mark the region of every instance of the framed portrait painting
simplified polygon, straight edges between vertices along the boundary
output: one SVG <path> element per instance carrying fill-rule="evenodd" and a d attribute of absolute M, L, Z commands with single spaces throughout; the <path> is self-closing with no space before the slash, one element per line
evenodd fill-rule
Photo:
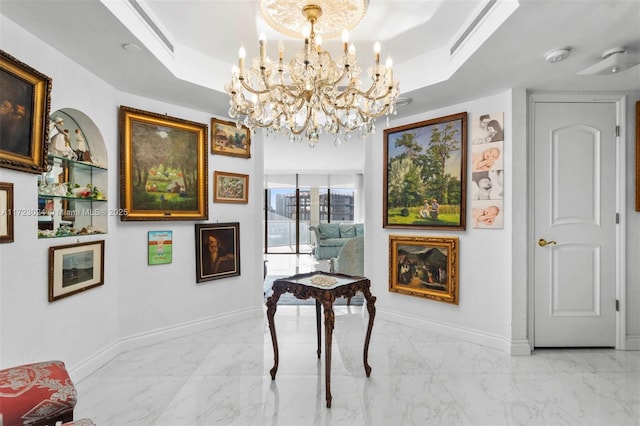
<path fill-rule="evenodd" d="M 120 131 L 121 209 L 126 214 L 120 215 L 122 221 L 151 220 L 202 220 L 208 218 L 207 125 L 168 116 L 121 106 L 119 121 Z"/>
<path fill-rule="evenodd" d="M 384 165 L 383 228 L 405 228 L 459 230 L 464 230 L 466 226 L 466 161 L 467 139 L 467 112 L 460 113 L 384 130 Z"/>
<path fill-rule="evenodd" d="M 58 246 L 49 248 L 49 301 L 52 302 L 104 284 L 104 240 Z"/>
<path fill-rule="evenodd" d="M 14 215 L 13 202 L 13 184 L 11 183 L 0 182 L 0 243 L 8 243 L 14 241 L 14 232 L 13 219 Z"/>
<path fill-rule="evenodd" d="M 197 283 L 213 280 L 236 276 L 240 276 L 240 271 L 239 222 L 232 223 L 195 224 L 196 258 L 196 279 Z"/>
<path fill-rule="evenodd" d="M 430 237 L 396 236 L 390 235 L 389 240 L 389 291 L 414 296 L 426 298 L 457 305 L 459 300 L 458 265 L 458 237 Z"/>
<path fill-rule="evenodd" d="M 52 82 L 50 78 L 18 60 L 0 49 L 0 167 L 33 173 L 40 173 L 46 170 L 47 160 L 47 144 L 49 129 L 49 123 L 50 97 Z"/>
<path fill-rule="evenodd" d="M 251 157 L 250 149 L 251 145 L 250 130 L 246 127 L 242 125 L 239 129 L 234 122 L 221 120 L 212 117 L 211 124 L 211 153 L 215 154 L 238 157 L 249 158 Z"/>
<path fill-rule="evenodd" d="M 225 203 L 248 203 L 248 185 L 249 175 L 218 171 L 214 171 L 214 202 Z"/>

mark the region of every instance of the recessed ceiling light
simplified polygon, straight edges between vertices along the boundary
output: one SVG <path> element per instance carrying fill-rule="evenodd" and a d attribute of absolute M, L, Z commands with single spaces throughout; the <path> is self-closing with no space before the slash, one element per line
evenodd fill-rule
<path fill-rule="evenodd" d="M 122 46 L 124 49 L 130 52 L 136 53 L 141 51 L 140 45 L 139 47 L 138 45 L 131 43 L 123 43 Z"/>
<path fill-rule="evenodd" d="M 567 58 L 570 54 L 571 50 L 570 48 L 557 48 L 549 51 L 545 54 L 545 58 L 546 62 L 550 63 L 554 63 L 562 61 Z"/>

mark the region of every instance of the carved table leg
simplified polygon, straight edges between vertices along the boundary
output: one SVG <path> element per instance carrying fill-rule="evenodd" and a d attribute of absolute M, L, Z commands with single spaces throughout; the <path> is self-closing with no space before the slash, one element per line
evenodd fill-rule
<path fill-rule="evenodd" d="M 274 317 L 276 310 L 277 306 L 277 302 L 279 298 L 282 293 L 274 291 L 274 294 L 268 298 L 266 303 L 267 309 L 267 315 L 270 331 L 274 353 L 274 365 L 270 372 L 272 380 L 275 380 L 275 376 L 278 368 L 279 358 L 279 353 L 278 348 L 276 331 L 274 321 Z"/>
<path fill-rule="evenodd" d="M 331 408 L 332 397 L 330 389 L 331 361 L 332 337 L 333 328 L 334 328 L 335 317 L 333 309 L 333 299 L 325 299 L 323 302 L 325 326 L 325 376 L 326 402 L 327 408 Z"/>
<path fill-rule="evenodd" d="M 320 359 L 321 353 L 321 326 L 320 307 L 320 303 L 319 299 L 316 299 L 316 315 L 317 337 L 317 355 L 318 359 Z"/>
<path fill-rule="evenodd" d="M 369 318 L 367 331 L 365 341 L 363 357 L 365 373 L 368 378 L 371 372 L 371 368 L 368 362 L 368 351 L 371 335 L 373 325 L 376 311 L 375 306 L 376 297 L 372 295 L 368 285 L 363 291 L 365 298 L 367 302 L 367 309 L 369 314 Z"/>

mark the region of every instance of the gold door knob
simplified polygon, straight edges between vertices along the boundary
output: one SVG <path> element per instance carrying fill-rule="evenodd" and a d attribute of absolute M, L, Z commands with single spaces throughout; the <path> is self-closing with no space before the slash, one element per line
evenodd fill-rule
<path fill-rule="evenodd" d="M 548 245 L 553 245 L 557 244 L 557 242 L 553 240 L 549 241 L 547 241 L 543 238 L 542 238 L 538 240 L 538 244 L 540 247 L 544 247 Z"/>

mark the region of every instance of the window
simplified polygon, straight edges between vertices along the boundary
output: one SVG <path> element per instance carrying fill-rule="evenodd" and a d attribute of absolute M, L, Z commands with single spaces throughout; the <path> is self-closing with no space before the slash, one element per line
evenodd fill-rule
<path fill-rule="evenodd" d="M 363 176 L 359 174 L 322 174 L 300 174 L 278 175 L 265 175 L 265 253 L 310 253 L 314 248 L 309 227 L 321 223 L 328 222 L 355 223 L 358 217 L 359 209 L 358 195 Z"/>

